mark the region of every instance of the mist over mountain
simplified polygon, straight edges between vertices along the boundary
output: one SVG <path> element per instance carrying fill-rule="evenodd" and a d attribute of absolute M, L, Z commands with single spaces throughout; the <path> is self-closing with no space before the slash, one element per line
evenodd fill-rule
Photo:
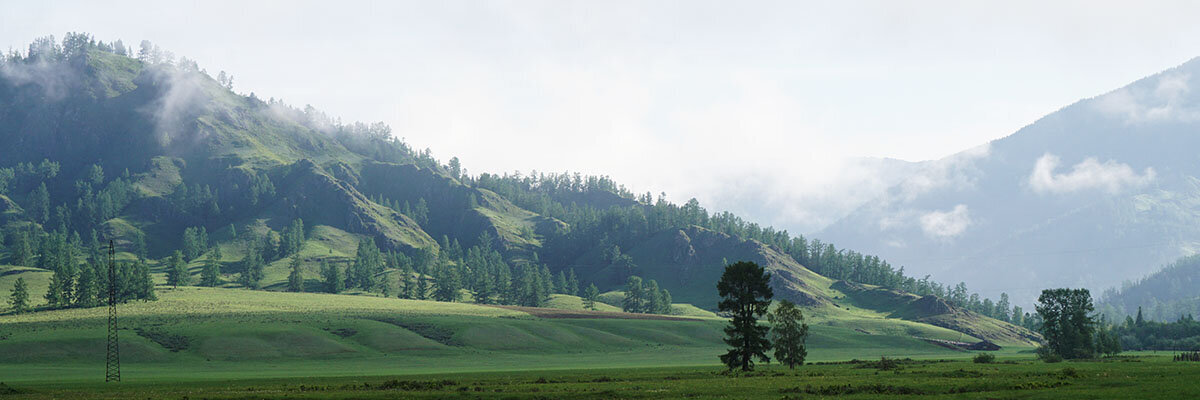
<path fill-rule="evenodd" d="M 1088 287 L 1095 292 L 1147 274 L 1179 256 L 1194 253 L 1200 241 L 1200 166 L 1195 148 L 1200 147 L 1200 92 L 1200 60 L 1195 59 L 1094 98 L 1084 99 L 1048 115 L 1010 135 L 977 148 L 925 164 L 924 168 L 827 228 L 816 236 L 884 257 L 906 267 L 916 275 L 931 274 L 944 280 L 968 282 L 987 297 L 1007 292 L 1021 303 L 1030 304 L 1044 287 Z"/>

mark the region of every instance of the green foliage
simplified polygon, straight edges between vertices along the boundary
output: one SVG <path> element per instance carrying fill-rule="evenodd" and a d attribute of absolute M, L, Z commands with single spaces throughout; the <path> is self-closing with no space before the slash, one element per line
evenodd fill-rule
<path fill-rule="evenodd" d="M 639 276 L 630 276 L 627 280 L 623 290 L 625 294 L 622 303 L 622 309 L 626 312 L 639 313 L 644 312 L 644 305 L 646 302 L 642 280 Z"/>
<path fill-rule="evenodd" d="M 336 266 L 331 264 L 326 260 L 322 260 L 320 269 L 326 293 L 339 293 L 345 289 L 345 283 L 340 269 Z"/>
<path fill-rule="evenodd" d="M 200 256 L 205 250 L 209 248 L 209 238 L 206 228 L 202 227 L 190 227 L 185 229 L 182 238 L 182 255 L 184 260 L 193 260 Z"/>
<path fill-rule="evenodd" d="M 725 354 L 720 356 L 721 361 L 731 370 L 739 368 L 743 371 L 753 370 L 755 358 L 765 363 L 770 361 L 766 353 L 772 347 L 766 336 L 769 328 L 758 324 L 758 318 L 767 312 L 774 293 L 769 284 L 771 275 L 755 263 L 742 261 L 727 266 L 717 286 L 719 294 L 722 298 L 718 305 L 720 311 L 731 313 L 733 317 L 729 325 L 724 330 L 726 337 L 723 341 L 731 347 Z"/>
<path fill-rule="evenodd" d="M 462 287 L 461 282 L 461 278 L 456 267 L 449 265 L 444 265 L 435 271 L 434 282 L 435 289 L 434 292 L 434 298 L 439 301 L 453 302 L 459 301 L 461 296 L 459 291 Z"/>
<path fill-rule="evenodd" d="M 996 359 L 995 355 L 988 353 L 979 353 L 972 359 L 973 363 L 980 364 L 989 364 L 994 363 Z"/>
<path fill-rule="evenodd" d="M 9 298 L 9 304 L 14 313 L 23 313 L 29 311 L 29 295 L 27 285 L 23 277 L 19 277 L 15 283 Z"/>
<path fill-rule="evenodd" d="M 304 292 L 304 282 L 301 270 L 301 265 L 300 258 L 297 256 L 292 259 L 290 265 L 291 271 L 288 277 L 288 283 L 287 290 L 291 292 Z"/>
<path fill-rule="evenodd" d="M 1093 333 L 1095 328 L 1095 322 L 1092 316 L 1094 310 L 1089 291 L 1085 289 L 1061 289 L 1044 289 L 1038 300 L 1037 311 L 1043 321 L 1042 334 L 1047 343 L 1046 348 L 1066 359 L 1089 358 L 1094 355 Z"/>
<path fill-rule="evenodd" d="M 376 276 L 383 271 L 384 265 L 383 255 L 372 239 L 364 239 L 359 242 L 356 252 L 355 260 L 351 267 L 347 270 L 346 285 L 349 287 L 356 287 L 366 290 L 373 290 L 377 284 L 376 280 Z"/>
<path fill-rule="evenodd" d="M 803 312 L 793 303 L 787 300 L 780 300 L 774 311 L 768 314 L 768 320 L 771 325 L 771 332 L 772 346 L 775 350 L 773 355 L 777 361 L 793 369 L 797 366 L 803 365 L 807 354 L 806 342 L 809 328 L 804 319 Z"/>
<path fill-rule="evenodd" d="M 213 251 L 208 256 L 205 261 L 201 274 L 201 286 L 212 287 L 220 286 L 220 274 L 219 247 L 214 247 Z"/>
<path fill-rule="evenodd" d="M 248 288 L 252 289 L 256 289 L 260 288 L 264 273 L 265 263 L 262 250 L 259 245 L 252 245 L 248 250 L 241 262 L 242 271 L 239 276 L 239 283 Z"/>
<path fill-rule="evenodd" d="M 299 253 L 303 248 L 306 237 L 304 225 L 302 220 L 297 217 L 289 226 L 285 228 L 281 234 L 280 245 L 280 252 L 282 257 L 284 257 Z"/>
<path fill-rule="evenodd" d="M 589 284 L 588 288 L 585 291 L 583 299 L 584 299 L 584 307 L 590 310 L 595 310 L 596 306 L 595 304 L 599 295 L 599 291 L 597 287 L 593 284 Z"/>
<path fill-rule="evenodd" d="M 183 253 L 180 251 L 175 251 L 168 261 L 167 280 L 167 284 L 175 287 L 182 286 L 186 286 L 191 283 L 191 279 Z"/>

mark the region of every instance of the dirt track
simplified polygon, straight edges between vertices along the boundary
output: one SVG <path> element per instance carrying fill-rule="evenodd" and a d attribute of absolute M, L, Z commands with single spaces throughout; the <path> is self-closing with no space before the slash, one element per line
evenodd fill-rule
<path fill-rule="evenodd" d="M 525 312 L 535 317 L 557 319 L 557 318 L 568 319 L 630 319 L 653 320 L 696 321 L 700 321 L 700 319 L 652 314 L 643 314 L 619 312 L 595 311 L 573 310 L 501 305 L 488 305 L 492 307 L 500 308 Z"/>

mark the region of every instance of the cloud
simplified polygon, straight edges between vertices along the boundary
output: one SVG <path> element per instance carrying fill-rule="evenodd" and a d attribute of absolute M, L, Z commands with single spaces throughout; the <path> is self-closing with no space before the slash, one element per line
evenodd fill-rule
<path fill-rule="evenodd" d="M 920 217 L 920 224 L 923 231 L 926 235 L 934 238 L 949 239 L 957 236 L 963 233 L 972 223 L 967 206 L 963 204 L 959 204 L 949 211 L 933 211 L 925 214 Z"/>
<path fill-rule="evenodd" d="M 1189 97 L 1190 87 L 1190 73 L 1166 72 L 1144 83 L 1139 82 L 1105 95 L 1097 99 L 1096 108 L 1103 112 L 1124 118 L 1126 123 L 1138 123 L 1164 121 L 1191 121 L 1200 119 L 1200 108 L 1191 102 Z"/>
<path fill-rule="evenodd" d="M 1048 152 L 1038 159 L 1030 176 L 1028 182 L 1031 188 L 1037 193 L 1063 194 L 1088 190 L 1102 190 L 1109 193 L 1117 193 L 1128 187 L 1137 187 L 1155 180 L 1155 169 L 1147 167 L 1140 175 L 1132 169 L 1129 165 L 1110 160 L 1101 163 L 1097 158 L 1090 157 L 1072 167 L 1070 173 L 1054 173 L 1061 161 L 1058 157 Z"/>

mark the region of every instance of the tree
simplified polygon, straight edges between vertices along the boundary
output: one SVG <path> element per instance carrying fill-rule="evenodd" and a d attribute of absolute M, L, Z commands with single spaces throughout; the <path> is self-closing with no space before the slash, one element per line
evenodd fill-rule
<path fill-rule="evenodd" d="M 293 292 L 304 292 L 304 283 L 301 271 L 301 264 L 299 256 L 294 256 L 290 264 L 291 270 L 288 279 L 288 291 Z"/>
<path fill-rule="evenodd" d="M 573 268 L 568 270 L 566 294 L 573 295 L 579 295 L 580 286 L 579 288 L 579 282 L 575 272 Z"/>
<path fill-rule="evenodd" d="M 645 312 L 645 304 L 646 300 L 643 291 L 643 286 L 642 279 L 637 276 L 630 276 L 624 288 L 625 294 L 622 303 L 622 307 L 623 311 L 631 313 L 641 313 Z"/>
<path fill-rule="evenodd" d="M 776 360 L 792 369 L 799 365 L 803 365 L 807 354 L 805 342 L 808 335 L 808 326 L 804 321 L 803 313 L 795 304 L 787 300 L 781 300 L 774 311 L 768 315 L 768 320 L 772 326 L 771 330 L 772 336 L 772 343 L 775 350 L 774 355 Z"/>
<path fill-rule="evenodd" d="M 243 258 L 242 263 L 243 270 L 239 276 L 239 283 L 248 288 L 252 289 L 256 289 L 260 288 L 264 273 L 265 262 L 260 249 L 252 245 L 247 255 Z"/>
<path fill-rule="evenodd" d="M 589 287 L 585 290 L 584 294 L 583 303 L 585 308 L 591 310 L 596 310 L 595 303 L 599 294 L 598 288 L 593 284 L 589 284 Z"/>
<path fill-rule="evenodd" d="M 459 300 L 461 296 L 459 290 L 462 286 L 460 277 L 456 268 L 449 265 L 443 265 L 435 275 L 435 288 L 434 295 L 436 300 L 447 302 L 454 302 Z"/>
<path fill-rule="evenodd" d="M 185 286 L 190 283 L 190 276 L 187 269 L 183 253 L 176 250 L 168 261 L 167 284 L 176 287 L 183 285 Z"/>
<path fill-rule="evenodd" d="M 19 314 L 29 311 L 29 295 L 27 285 L 23 277 L 18 277 L 14 284 L 10 297 L 9 302 L 13 312 Z"/>
<path fill-rule="evenodd" d="M 327 260 L 322 260 L 320 269 L 326 292 L 335 294 L 344 290 L 344 283 L 342 275 L 337 267 L 331 264 Z"/>
<path fill-rule="evenodd" d="M 29 194 L 29 206 L 27 210 L 29 217 L 36 222 L 44 224 L 49 220 L 50 206 L 49 194 L 45 183 L 43 182 Z"/>
<path fill-rule="evenodd" d="M 214 252 L 209 253 L 201 273 L 201 286 L 214 287 L 220 285 L 220 271 L 219 256 L 215 253 L 219 252 L 219 247 L 214 247 Z"/>
<path fill-rule="evenodd" d="M 449 160 L 448 167 L 451 176 L 457 179 L 461 179 L 461 173 L 462 171 L 460 161 L 457 157 L 453 157 Z"/>
<path fill-rule="evenodd" d="M 96 273 L 96 265 L 87 262 L 81 269 L 76 282 L 75 293 L 75 305 L 78 307 L 93 307 L 97 305 L 100 291 L 98 285 Z"/>
<path fill-rule="evenodd" d="M 758 325 L 758 318 L 767 312 L 774 292 L 769 285 L 771 275 L 765 272 L 763 268 L 752 262 L 741 261 L 727 266 L 717 286 L 719 294 L 722 299 L 718 304 L 718 310 L 733 314 L 729 325 L 724 330 L 726 336 L 725 343 L 732 347 L 724 354 L 720 356 L 721 361 L 731 370 L 739 368 L 743 371 L 753 371 L 755 359 L 765 362 L 770 362 L 766 353 L 772 347 L 766 336 L 770 328 Z"/>
<path fill-rule="evenodd" d="M 1007 322 L 1011 321 L 1010 310 L 1011 304 L 1009 300 L 1009 296 L 1005 293 L 1001 293 L 1000 300 L 996 302 L 995 307 L 995 313 L 994 317 L 999 320 Z"/>
<path fill-rule="evenodd" d="M 652 279 L 650 279 L 643 288 L 643 295 L 645 299 L 644 308 L 642 312 L 648 313 L 663 314 L 664 306 L 663 304 L 662 293 L 656 281 Z M 669 306 L 665 307 L 669 310 Z"/>
<path fill-rule="evenodd" d="M 1042 320 L 1042 334 L 1046 341 L 1048 350 L 1066 359 L 1091 358 L 1094 354 L 1093 338 L 1095 323 L 1091 315 L 1094 311 L 1090 294 L 1087 289 L 1060 289 L 1044 289 L 1039 297 L 1036 309 Z"/>

